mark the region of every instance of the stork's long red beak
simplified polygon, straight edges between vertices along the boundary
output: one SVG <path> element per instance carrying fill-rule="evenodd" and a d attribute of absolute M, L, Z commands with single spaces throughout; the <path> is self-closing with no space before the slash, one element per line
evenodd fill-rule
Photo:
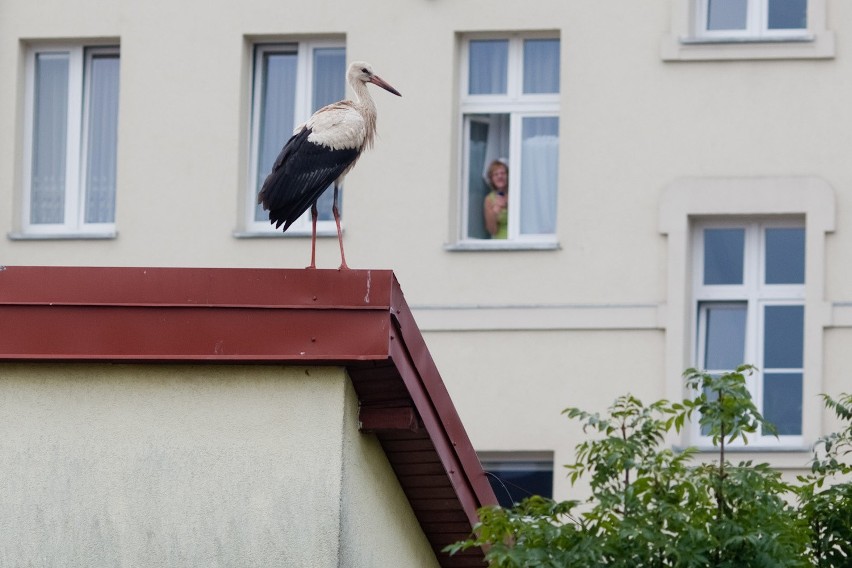
<path fill-rule="evenodd" d="M 388 91 L 389 92 L 401 97 L 402 95 L 395 88 L 375 74 L 368 81 Z"/>

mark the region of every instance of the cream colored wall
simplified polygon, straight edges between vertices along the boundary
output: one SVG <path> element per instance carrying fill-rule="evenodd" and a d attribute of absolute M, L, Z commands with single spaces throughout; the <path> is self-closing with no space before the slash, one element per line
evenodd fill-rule
<path fill-rule="evenodd" d="M 604 375 L 599 366 L 612 371 L 639 368 L 648 399 L 668 396 L 662 334 L 669 301 L 667 239 L 659 230 L 658 210 L 664 190 L 681 177 L 817 176 L 836 191 L 837 230 L 826 236 L 825 298 L 835 314 L 831 329 L 852 329 L 852 230 L 852 171 L 848 159 L 852 123 L 852 2 L 826 0 L 827 26 L 837 38 L 833 59 L 804 60 L 672 62 L 661 59 L 660 44 L 672 38 L 681 0 L 642 3 L 607 0 L 470 1 L 360 2 L 321 0 L 306 8 L 289 0 L 146 2 L 89 0 L 38 2 L 4 0 L 0 6 L 0 76 L 18 79 L 0 82 L 0 234 L 15 230 L 15 204 L 20 184 L 22 79 L 22 41 L 48 38 L 119 37 L 122 58 L 117 239 L 109 241 L 12 242 L 0 238 L 0 264 L 301 267 L 308 263 L 307 239 L 236 239 L 245 184 L 251 38 L 285 38 L 316 34 L 345 35 L 348 58 L 366 59 L 404 95 L 399 99 L 377 90 L 379 138 L 346 181 L 346 249 L 351 267 L 394 269 L 418 320 L 428 321 L 428 343 L 479 449 L 491 449 L 490 435 L 527 444 L 514 433 L 539 423 L 540 408 L 512 406 L 512 421 L 494 422 L 494 409 L 476 397 L 473 388 L 491 389 L 499 400 L 509 400 L 518 389 L 519 370 L 529 365 L 547 376 L 565 375 L 553 384 L 573 397 L 553 400 L 554 410 L 572 404 L 605 408 L 622 376 Z M 459 198 L 458 33 L 486 30 L 558 30 L 562 42 L 558 250 L 517 252 L 448 252 L 444 247 L 455 236 L 454 214 Z M 491 347 L 479 339 L 493 329 L 474 308 L 487 306 L 505 347 L 493 365 Z M 322 239 L 317 256 L 320 267 L 338 266 L 335 239 Z M 826 367 L 850 364 L 844 350 L 826 341 Z M 610 362 L 616 347 L 632 357 Z M 590 384 L 578 384 L 573 377 L 601 376 Z M 543 427 L 561 425 L 556 414 Z"/>
<path fill-rule="evenodd" d="M 273 366 L 63 365 L 0 364 L 0 368 L 0 531 L 0 566 L 128 566 L 377 566 L 368 562 L 349 562 L 352 513 L 345 505 L 363 490 L 357 511 L 372 518 L 400 514 L 397 530 L 368 535 L 387 547 L 387 538 L 397 538 L 397 566 L 410 550 L 416 550 L 418 563 L 424 558 L 421 541 L 388 463 L 370 440 L 362 440 L 353 417 L 354 394 L 345 373 L 338 368 L 290 368 Z M 341 476 L 362 468 L 377 473 L 376 480 L 354 474 L 342 483 Z"/>
<path fill-rule="evenodd" d="M 657 400 L 664 385 L 663 355 L 664 339 L 663 333 L 625 330 L 616 332 L 561 331 L 551 332 L 466 332 L 460 337 L 451 333 L 430 333 L 426 336 L 438 366 L 446 375 L 460 378 L 448 384 L 448 389 L 475 448 L 480 451 L 554 451 L 554 492 L 559 499 L 576 498 L 562 466 L 573 461 L 573 449 L 584 437 L 581 428 L 561 414 L 566 407 L 575 406 L 590 411 L 604 411 L 618 395 L 631 393 L 647 403 Z M 473 359 L 477 365 L 476 373 L 468 372 Z"/>

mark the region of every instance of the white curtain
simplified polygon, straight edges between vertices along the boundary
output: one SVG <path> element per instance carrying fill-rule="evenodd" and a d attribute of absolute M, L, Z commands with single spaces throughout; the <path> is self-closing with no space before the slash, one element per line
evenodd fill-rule
<path fill-rule="evenodd" d="M 260 86 L 261 92 L 258 143 L 258 156 L 256 189 L 258 193 L 262 185 L 284 143 L 289 139 L 295 126 L 294 116 L 297 62 L 297 52 L 267 52 L 262 55 L 260 69 L 255 72 L 262 73 Z M 262 221 L 268 217 L 259 204 L 255 212 L 255 220 Z"/>
<path fill-rule="evenodd" d="M 524 41 L 523 92 L 529 94 L 559 93 L 560 71 L 560 39 L 530 39 Z"/>
<path fill-rule="evenodd" d="M 508 40 L 472 40 L 469 44 L 469 94 L 473 95 L 486 94 L 505 94 L 507 90 Z"/>
<path fill-rule="evenodd" d="M 66 157 L 68 109 L 69 56 L 66 52 L 59 54 L 36 54 L 35 69 L 34 110 L 31 183 L 30 222 L 34 224 L 64 223 Z"/>
<path fill-rule="evenodd" d="M 525 234 L 554 234 L 556 227 L 556 212 L 558 181 L 558 117 L 529 117 L 523 119 L 521 153 L 521 186 L 520 233 Z"/>
<path fill-rule="evenodd" d="M 93 56 L 88 70 L 90 75 L 88 104 L 89 108 L 87 130 L 87 151 L 85 201 L 85 223 L 113 223 L 115 218 L 115 204 L 119 84 L 119 56 L 115 54 Z"/>

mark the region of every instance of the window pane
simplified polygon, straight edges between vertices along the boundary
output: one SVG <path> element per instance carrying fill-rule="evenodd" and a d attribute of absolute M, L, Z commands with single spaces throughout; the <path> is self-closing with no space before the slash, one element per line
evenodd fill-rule
<path fill-rule="evenodd" d="M 803 368 L 803 346 L 804 306 L 797 305 L 795 306 L 766 306 L 764 312 L 764 361 L 763 365 L 765 369 L 792 368 Z"/>
<path fill-rule="evenodd" d="M 799 373 L 764 373 L 763 412 L 764 418 L 776 426 L 779 435 L 802 435 L 802 389 L 803 375 Z"/>
<path fill-rule="evenodd" d="M 765 279 L 767 284 L 803 284 L 805 267 L 805 230 L 801 228 L 781 228 L 779 229 L 766 229 L 766 254 Z"/>
<path fill-rule="evenodd" d="M 277 156 L 284 144 L 290 137 L 295 126 L 294 119 L 296 83 L 297 53 L 293 52 L 265 52 L 261 59 L 261 69 L 255 71 L 262 74 L 261 79 L 260 116 L 259 123 L 256 192 L 259 191 Z M 262 221 L 268 217 L 259 204 L 255 211 L 255 220 Z"/>
<path fill-rule="evenodd" d="M 85 223 L 114 223 L 114 214 L 116 179 L 119 82 L 119 58 L 117 54 L 94 55 L 89 65 L 89 81 L 87 138 L 88 146 L 86 150 Z"/>
<path fill-rule="evenodd" d="M 523 89 L 524 93 L 559 93 L 560 68 L 560 58 L 559 53 L 560 43 L 558 39 L 535 39 L 524 41 L 524 72 Z"/>
<path fill-rule="evenodd" d="M 493 462 L 483 461 L 483 467 L 500 505 L 507 508 L 527 497 L 535 495 L 551 498 L 553 489 L 553 472 L 552 463 L 520 461 Z"/>
<path fill-rule="evenodd" d="M 466 174 L 468 205 L 467 217 L 469 238 L 480 239 L 491 238 L 484 223 L 484 199 L 492 191 L 487 181 L 487 168 L 495 160 L 505 161 L 509 151 L 509 114 L 475 114 L 465 116 L 468 135 L 466 151 L 468 162 L 468 170 Z"/>
<path fill-rule="evenodd" d="M 508 40 L 471 40 L 469 46 L 469 94 L 475 95 L 480 94 L 505 94 L 507 90 Z"/>
<path fill-rule="evenodd" d="M 703 233 L 704 237 L 704 285 L 743 284 L 743 268 L 745 231 L 741 229 L 705 229 Z"/>
<path fill-rule="evenodd" d="M 707 305 L 703 308 L 706 310 L 704 321 L 705 329 L 705 346 L 704 368 L 716 370 L 732 370 L 744 363 L 746 322 L 746 303 L 741 304 Z"/>
<path fill-rule="evenodd" d="M 313 65 L 313 85 L 312 112 L 328 104 L 339 101 L 345 97 L 345 76 L 346 68 L 344 48 L 320 48 L 314 50 Z"/>
<path fill-rule="evenodd" d="M 346 65 L 344 48 L 322 48 L 314 50 L 313 94 L 312 99 L 313 104 L 312 112 L 328 104 L 339 101 L 345 97 L 345 79 Z M 318 220 L 332 220 L 333 191 L 327 190 L 320 197 L 317 202 Z M 338 206 L 342 216 L 343 191 L 341 191 L 338 200 Z"/>
<path fill-rule="evenodd" d="M 522 122 L 521 163 L 521 221 L 520 230 L 522 234 L 555 234 L 558 181 L 558 134 L 559 124 L 558 117 L 525 117 Z"/>
<path fill-rule="evenodd" d="M 707 30 L 744 30 L 747 26 L 747 0 L 707 0 L 708 4 L 707 23 Z"/>
<path fill-rule="evenodd" d="M 769 0 L 768 9 L 768 29 L 805 29 L 807 26 L 807 0 Z"/>
<path fill-rule="evenodd" d="M 469 169 L 468 174 L 468 200 L 470 205 L 468 209 L 468 237 L 479 239 L 488 238 L 488 233 L 485 227 L 482 211 L 485 197 L 490 191 L 483 174 L 486 166 L 486 154 L 490 125 L 490 121 L 475 117 L 469 117 L 469 138 L 467 142 L 467 149 Z"/>
<path fill-rule="evenodd" d="M 34 110 L 31 185 L 31 204 L 30 223 L 37 224 L 64 223 L 68 96 L 69 56 L 66 52 L 60 54 L 37 54 L 35 61 Z"/>

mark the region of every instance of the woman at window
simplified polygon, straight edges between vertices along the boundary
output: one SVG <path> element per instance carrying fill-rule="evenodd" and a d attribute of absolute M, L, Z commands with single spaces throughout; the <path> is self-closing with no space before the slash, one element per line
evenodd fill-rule
<path fill-rule="evenodd" d="M 506 239 L 508 235 L 508 166 L 500 160 L 493 160 L 488 168 L 486 175 L 489 186 L 491 190 L 484 199 L 484 219 L 486 228 L 492 239 Z"/>

